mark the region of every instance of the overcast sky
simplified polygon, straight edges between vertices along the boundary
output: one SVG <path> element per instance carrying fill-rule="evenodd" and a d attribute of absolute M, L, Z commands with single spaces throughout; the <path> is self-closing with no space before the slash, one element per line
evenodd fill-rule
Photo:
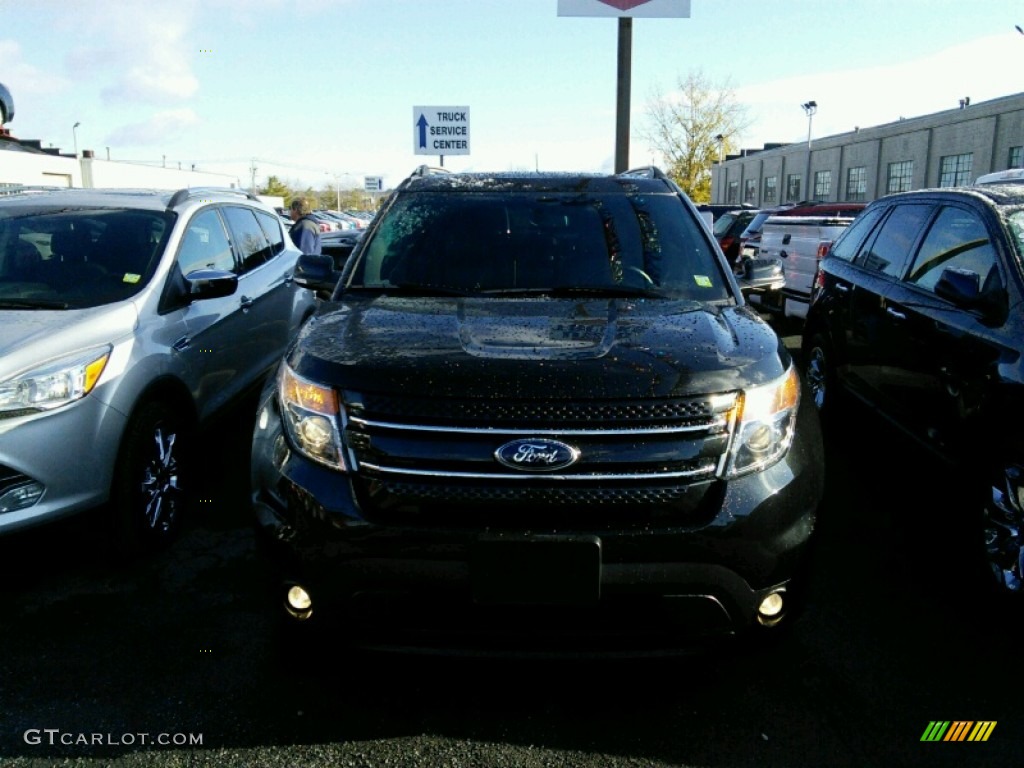
<path fill-rule="evenodd" d="M 247 186 L 253 164 L 259 185 L 271 174 L 296 185 L 361 186 L 365 175 L 383 176 L 391 187 L 418 164 L 439 158 L 414 154 L 415 106 L 469 106 L 471 154 L 446 156 L 445 165 L 453 170 L 545 169 L 611 171 L 614 158 L 617 24 L 613 18 L 558 17 L 556 0 L 178 0 L 172 3 L 112 0 L 0 0 L 0 79 L 13 94 L 16 110 L 11 133 L 68 151 L 93 149 L 100 158 L 188 167 L 235 175 Z M 961 97 L 976 103 L 1022 91 L 1024 4 L 1018 0 L 693 0 L 687 19 L 633 20 L 631 166 L 661 161 L 638 137 L 648 101 L 694 70 L 734 88 L 752 123 L 736 146 L 758 148 L 767 142 L 807 140 L 808 121 L 800 103 L 813 99 L 819 106 L 811 128 L 818 137 L 957 107 Z"/>

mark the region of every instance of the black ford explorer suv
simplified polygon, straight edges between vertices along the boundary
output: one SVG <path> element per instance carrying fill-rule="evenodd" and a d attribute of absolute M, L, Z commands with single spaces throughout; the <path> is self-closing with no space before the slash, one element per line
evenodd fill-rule
<path fill-rule="evenodd" d="M 289 617 L 309 628 L 330 618 L 334 643 L 497 653 L 679 650 L 695 641 L 787 622 L 823 488 L 821 438 L 815 409 L 800 393 L 799 373 L 778 337 L 744 302 L 710 231 L 681 190 L 654 168 L 619 175 L 441 174 L 424 170 L 402 182 L 344 266 L 331 300 L 304 327 L 263 396 L 253 443 L 253 496 L 259 528 L 281 571 L 279 599 Z M 303 257 L 296 281 L 317 290 L 338 278 L 328 257 Z"/>

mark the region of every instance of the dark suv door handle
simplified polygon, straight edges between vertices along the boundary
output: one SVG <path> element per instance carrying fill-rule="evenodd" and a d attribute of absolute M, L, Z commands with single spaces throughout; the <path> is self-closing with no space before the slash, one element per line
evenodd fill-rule
<path fill-rule="evenodd" d="M 896 319 L 901 321 L 906 320 L 906 315 L 903 313 L 896 310 L 891 307 L 887 307 L 885 311 L 890 316 Z"/>
<path fill-rule="evenodd" d="M 242 309 L 247 309 L 251 308 L 254 304 L 253 299 L 243 295 L 240 300 L 240 305 Z"/>
<path fill-rule="evenodd" d="M 845 294 L 849 292 L 850 288 L 849 286 L 842 283 L 835 283 L 835 287 L 838 293 Z"/>

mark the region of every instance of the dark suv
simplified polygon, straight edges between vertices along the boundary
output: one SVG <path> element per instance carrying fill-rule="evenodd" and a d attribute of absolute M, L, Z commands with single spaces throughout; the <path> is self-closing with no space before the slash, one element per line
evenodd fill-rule
<path fill-rule="evenodd" d="M 627 638 L 650 647 L 679 649 L 686 639 L 775 625 L 788 614 L 823 490 L 820 433 L 813 407 L 802 401 L 794 363 L 769 326 L 746 307 L 720 251 L 685 194 L 658 172 L 645 170 L 619 175 L 415 175 L 401 184 L 345 265 L 331 300 L 303 329 L 264 395 L 253 444 L 253 498 L 260 527 L 283 572 L 278 598 L 289 615 L 311 627 L 329 616 L 345 617 L 335 641 L 512 652 L 597 649 Z M 296 280 L 317 290 L 334 281 L 330 257 L 303 257 Z"/>
<path fill-rule="evenodd" d="M 958 485 L 966 484 L 979 493 L 971 496 L 975 516 L 984 535 L 985 554 L 999 586 L 1010 592 L 1021 591 L 1022 504 L 1024 497 L 1024 444 L 1018 412 L 1024 384 L 1024 316 L 1021 312 L 1024 289 L 1021 263 L 1024 240 L 1024 189 L 1018 185 L 994 185 L 982 187 L 918 191 L 889 196 L 871 203 L 837 240 L 820 266 L 805 328 L 804 345 L 811 396 L 825 412 L 836 409 L 837 387 L 854 394 L 957 467 Z"/>

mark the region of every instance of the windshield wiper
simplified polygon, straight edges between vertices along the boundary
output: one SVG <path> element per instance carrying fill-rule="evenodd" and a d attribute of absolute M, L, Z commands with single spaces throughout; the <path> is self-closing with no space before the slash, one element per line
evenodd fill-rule
<path fill-rule="evenodd" d="M 540 295 L 555 297 L 569 297 L 590 296 L 600 298 L 607 297 L 620 298 L 666 298 L 670 295 L 659 289 L 634 286 L 559 286 L 540 288 L 511 288 L 484 290 L 479 292 L 484 295 L 521 296 Z"/>
<path fill-rule="evenodd" d="M 56 300 L 17 298 L 5 298 L 0 300 L 0 309 L 46 309 L 65 310 L 71 307 L 67 302 Z"/>
<path fill-rule="evenodd" d="M 447 296 L 462 297 L 472 294 L 468 289 L 459 289 L 436 285 L 406 282 L 388 285 L 353 285 L 345 287 L 345 291 L 354 290 L 377 291 L 388 293 L 409 293 L 417 295 L 434 296 Z"/>

